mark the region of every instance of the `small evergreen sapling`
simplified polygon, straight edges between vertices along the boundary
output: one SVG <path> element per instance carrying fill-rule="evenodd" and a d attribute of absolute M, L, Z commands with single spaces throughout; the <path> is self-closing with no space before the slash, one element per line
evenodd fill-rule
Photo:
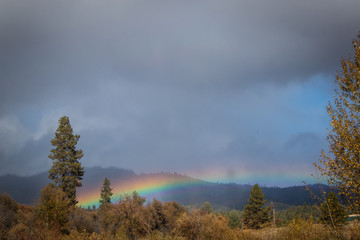
<path fill-rule="evenodd" d="M 103 186 L 101 190 L 100 199 L 100 205 L 103 206 L 104 204 L 108 204 L 111 203 L 111 196 L 113 195 L 112 190 L 112 188 L 110 188 L 110 180 L 107 178 L 105 178 L 104 181 Z"/>
<path fill-rule="evenodd" d="M 330 192 L 327 197 L 325 202 L 322 203 L 320 207 L 321 213 L 320 221 L 323 223 L 330 225 L 334 227 L 341 225 L 342 225 L 346 222 L 347 216 L 345 210 L 340 204 L 338 200 L 337 196 L 334 192 Z"/>

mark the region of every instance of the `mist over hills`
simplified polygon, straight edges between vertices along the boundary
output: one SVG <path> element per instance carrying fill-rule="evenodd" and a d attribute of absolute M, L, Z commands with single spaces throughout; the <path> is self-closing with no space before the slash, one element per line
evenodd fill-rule
<path fill-rule="evenodd" d="M 194 205 L 198 206 L 209 200 L 215 208 L 243 209 L 249 196 L 252 185 L 229 184 L 208 182 L 186 176 L 172 173 L 137 174 L 131 170 L 112 167 L 108 168 L 95 167 L 85 168 L 85 174 L 83 180 L 83 186 L 78 191 L 78 197 L 81 197 L 90 191 L 94 192 L 95 200 L 100 193 L 100 189 L 106 176 L 112 183 L 128 183 L 132 181 L 146 182 L 152 179 L 161 179 L 175 183 L 189 182 L 186 187 L 181 187 L 176 192 L 171 189 L 153 191 L 151 195 L 145 195 L 148 201 L 155 197 L 162 201 L 176 201 L 183 205 Z M 26 177 L 11 175 L 0 176 L 0 193 L 8 193 L 18 202 L 24 204 L 31 205 L 35 204 L 39 196 L 41 188 L 50 182 L 48 178 L 48 172 L 43 172 L 32 176 Z M 307 191 L 305 186 L 297 186 L 280 188 L 278 187 L 264 187 L 263 185 L 262 189 L 267 200 L 283 206 L 309 204 L 316 203 L 309 191 Z M 323 189 L 328 190 L 330 187 L 323 185 L 310 185 L 309 188 L 315 194 L 319 195 Z"/>

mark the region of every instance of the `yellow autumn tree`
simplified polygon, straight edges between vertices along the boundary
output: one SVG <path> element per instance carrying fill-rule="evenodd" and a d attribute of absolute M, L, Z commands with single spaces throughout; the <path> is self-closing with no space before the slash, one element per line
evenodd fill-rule
<path fill-rule="evenodd" d="M 329 103 L 327 111 L 331 119 L 331 129 L 328 133 L 329 152 L 322 151 L 320 160 L 315 165 L 327 179 L 329 184 L 338 188 L 341 195 L 345 196 L 351 210 L 355 212 L 360 212 L 360 32 L 358 37 L 353 40 L 354 57 L 345 57 L 341 59 L 341 69 L 336 76 L 336 81 L 338 88 L 335 93 L 333 103 Z"/>

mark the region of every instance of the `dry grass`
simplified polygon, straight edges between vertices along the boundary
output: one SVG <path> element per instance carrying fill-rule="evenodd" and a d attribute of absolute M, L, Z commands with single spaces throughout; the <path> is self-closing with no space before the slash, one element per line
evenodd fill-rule
<path fill-rule="evenodd" d="M 227 236 L 227 239 L 242 240 L 340 240 L 360 240 L 360 222 L 352 222 L 336 231 L 332 228 L 321 224 L 315 224 L 310 221 L 300 220 L 293 220 L 288 226 L 284 227 L 270 228 L 266 228 L 258 230 L 244 229 L 240 229 L 230 230 L 233 234 Z M 190 237 L 179 236 L 175 234 L 166 235 L 160 232 L 152 232 L 152 233 L 140 239 L 145 240 L 192 240 L 200 240 L 217 239 L 218 236 L 214 238 L 207 234 L 201 234 Z M 100 234 L 94 233 L 78 232 L 74 229 L 69 235 L 63 236 L 63 240 L 77 239 L 78 240 L 94 240 L 117 239 L 122 239 L 126 240 L 125 236 Z"/>
<path fill-rule="evenodd" d="M 241 240 L 305 240 L 339 240 L 337 239 L 346 240 L 360 240 L 360 222 L 353 222 L 343 227 L 336 230 L 331 227 L 325 225 L 319 224 L 315 224 L 310 221 L 300 220 L 293 220 L 289 225 L 285 227 L 275 228 L 266 228 L 258 230 L 236 230 L 236 239 Z"/>

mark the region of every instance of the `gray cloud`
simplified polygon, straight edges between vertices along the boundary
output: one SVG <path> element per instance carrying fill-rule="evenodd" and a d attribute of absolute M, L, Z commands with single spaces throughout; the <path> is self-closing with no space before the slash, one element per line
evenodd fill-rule
<path fill-rule="evenodd" d="M 169 170 L 174 171 L 209 165 L 239 165 L 254 169 L 264 161 L 282 163 L 299 153 L 298 160 L 310 166 L 316 153 L 315 146 L 312 154 L 300 154 L 307 144 L 316 141 L 318 147 L 326 132 L 326 117 L 325 106 L 330 95 L 329 88 L 341 56 L 351 54 L 351 40 L 358 32 L 360 1 L 341 1 L 310 0 L 294 2 L 282 0 L 270 1 L 146 1 L 88 1 L 50 1 L 40 0 L 22 1 L 0 0 L 0 122 L 11 118 L 15 133 L 4 123 L 0 128 L 0 155 L 2 172 L 32 173 L 47 167 L 50 161 L 47 157 L 50 147 L 48 142 L 52 137 L 57 125 L 57 120 L 63 115 L 69 115 L 74 131 L 81 134 L 79 145 L 85 151 L 84 164 L 89 165 L 119 166 L 141 171 Z M 302 136 L 303 132 L 310 132 L 319 138 Z"/>
<path fill-rule="evenodd" d="M 67 84 L 74 88 L 83 88 L 108 78 L 113 78 L 132 81 L 153 81 L 165 84 L 195 85 L 199 87 L 224 86 L 243 88 L 245 84 L 261 81 L 270 81 L 276 83 L 282 83 L 292 80 L 305 80 L 316 74 L 333 74 L 340 56 L 348 53 L 350 48 L 350 39 L 355 36 L 360 18 L 356 10 L 360 7 L 358 1 L 336 2 L 320 1 L 303 1 L 296 3 L 280 0 L 270 2 L 226 1 L 220 3 L 216 1 L 152 1 L 147 3 L 135 1 L 109 1 L 105 2 L 91 1 L 63 1 L 56 3 L 45 1 L 1 1 L 1 47 L 2 52 L 1 63 L 3 75 L 2 86 L 6 99 L 11 98 L 10 94 L 19 93 L 24 97 L 29 95 L 29 90 L 42 95 L 51 87 L 63 91 L 68 90 Z"/>
<path fill-rule="evenodd" d="M 8 117 L 1 118 L 0 121 L 0 139 L 3 139 L 0 143 L 0 152 L 7 156 L 12 154 L 15 152 L 19 151 L 20 148 L 24 145 L 26 141 L 30 136 L 29 132 L 23 127 L 16 117 L 12 116 L 6 116 Z"/>

